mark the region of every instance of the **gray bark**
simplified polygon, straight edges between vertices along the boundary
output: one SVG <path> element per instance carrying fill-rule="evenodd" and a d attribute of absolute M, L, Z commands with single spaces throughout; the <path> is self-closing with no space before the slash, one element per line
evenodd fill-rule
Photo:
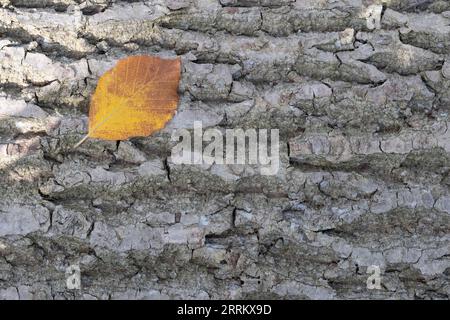
<path fill-rule="evenodd" d="M 367 0 L 179 0 L 123 1 L 101 0 L 0 0 L 0 298 L 18 299 L 201 298 L 347 299 L 352 298 L 448 299 L 450 295 L 450 185 L 449 168 L 450 136 L 448 115 L 450 98 L 450 1 L 412 0 L 373 1 Z M 140 54 L 182 58 L 179 111 L 169 127 L 152 136 L 115 142 L 90 139 L 76 150 L 71 147 L 87 133 L 88 104 L 99 77 L 121 58 Z M 263 176 L 252 166 L 219 166 L 177 165 L 170 161 L 171 135 L 173 128 L 192 128 L 192 120 L 201 120 L 206 128 L 280 128 L 281 168 L 276 176 Z M 81 291 L 66 288 L 66 268 L 79 264 L 81 271 Z M 367 289 L 368 266 L 381 267 L 381 289 Z"/>

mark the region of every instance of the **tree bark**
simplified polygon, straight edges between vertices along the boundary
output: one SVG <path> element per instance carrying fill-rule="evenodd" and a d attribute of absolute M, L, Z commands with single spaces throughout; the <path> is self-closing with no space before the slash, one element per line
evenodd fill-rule
<path fill-rule="evenodd" d="M 346 0 L 332 1 L 282 0 L 153 0 L 149 1 L 73 0 L 0 0 L 0 299 L 177 299 L 181 298 L 230 299 L 244 298 L 347 299 L 354 298 L 449 299 L 450 235 L 449 121 L 450 83 L 450 6 L 448 1 L 402 0 Z M 115 142 L 89 139 L 76 149 L 72 147 L 87 134 L 88 106 L 98 78 L 121 58 L 133 55 L 181 56 L 182 78 L 179 89 L 180 99 L 177 115 L 165 129 L 151 136 Z M 194 120 L 201 121 L 204 128 L 280 129 L 280 168 L 276 175 L 262 175 L 255 165 L 178 165 L 171 160 L 171 133 L 180 127 L 192 131 Z M 81 289 L 69 289 L 67 283 L 69 266 L 80 267 Z M 379 267 L 382 286 L 373 289 L 368 282 Z"/>

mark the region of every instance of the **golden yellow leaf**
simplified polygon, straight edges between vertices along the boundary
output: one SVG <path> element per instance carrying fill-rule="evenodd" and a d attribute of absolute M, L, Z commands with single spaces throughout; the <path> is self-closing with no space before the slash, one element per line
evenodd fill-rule
<path fill-rule="evenodd" d="M 107 72 L 99 79 L 96 90 L 91 100 L 89 116 L 89 133 L 76 147 L 85 141 L 88 137 L 109 140 L 124 140 L 132 137 L 147 136 L 163 128 L 174 116 L 178 103 L 178 88 L 180 77 L 180 59 L 165 59 L 149 56 L 133 56 L 119 61 L 115 67 Z"/>

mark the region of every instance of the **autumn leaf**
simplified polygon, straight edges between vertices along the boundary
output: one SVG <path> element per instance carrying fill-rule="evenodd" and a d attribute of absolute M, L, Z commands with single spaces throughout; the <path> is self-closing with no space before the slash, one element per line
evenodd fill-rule
<path fill-rule="evenodd" d="M 88 138 L 96 138 L 108 140 L 124 140 L 131 137 L 148 136 L 164 127 L 174 116 L 178 103 L 178 88 L 180 77 L 180 59 L 165 59 L 149 56 L 133 56 L 119 61 L 115 67 L 107 72 L 99 79 L 96 90 L 91 100 L 89 115 L 89 131 L 86 137 L 75 146 L 75 149 Z"/>

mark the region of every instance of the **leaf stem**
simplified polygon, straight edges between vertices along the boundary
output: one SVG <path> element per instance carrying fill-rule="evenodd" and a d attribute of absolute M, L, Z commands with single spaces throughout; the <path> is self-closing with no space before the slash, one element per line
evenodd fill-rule
<path fill-rule="evenodd" d="M 82 144 L 89 138 L 89 134 L 87 134 L 84 138 L 77 143 L 73 148 L 74 149 L 78 148 L 81 144 Z"/>

